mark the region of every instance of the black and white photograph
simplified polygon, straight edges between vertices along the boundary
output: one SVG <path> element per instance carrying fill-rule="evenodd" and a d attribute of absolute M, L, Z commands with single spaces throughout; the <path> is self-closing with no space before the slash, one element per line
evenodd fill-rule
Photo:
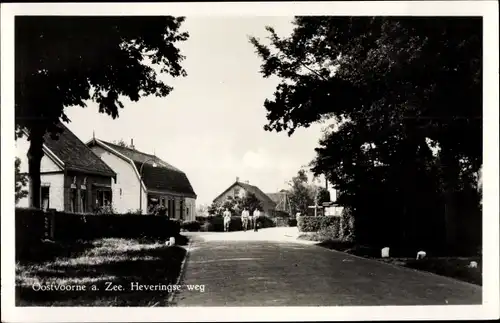
<path fill-rule="evenodd" d="M 2 151 L 2 308 L 2 321 L 119 321 L 162 320 L 187 321 L 264 320 L 499 319 L 498 102 L 498 3 L 490 1 L 331 2 L 180 3 L 2 4 L 1 103 Z"/>

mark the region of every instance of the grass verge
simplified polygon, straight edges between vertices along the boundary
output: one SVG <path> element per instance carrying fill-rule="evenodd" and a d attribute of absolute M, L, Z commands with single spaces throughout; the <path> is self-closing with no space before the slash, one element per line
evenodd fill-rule
<path fill-rule="evenodd" d="M 361 246 L 349 241 L 344 241 L 326 238 L 322 233 L 314 232 L 310 233 L 303 233 L 297 239 L 312 241 L 318 241 L 317 245 L 328 249 L 332 249 L 343 252 L 388 263 L 418 270 L 430 272 L 438 275 L 450 277 L 459 280 L 482 286 L 482 265 L 481 257 L 428 257 L 421 260 L 416 260 L 415 258 L 401 257 L 381 258 L 381 253 L 380 249 L 367 246 Z M 474 261 L 479 265 L 475 268 L 469 267 L 470 261 Z"/>
<path fill-rule="evenodd" d="M 168 247 L 163 243 L 145 240 L 107 238 L 86 242 L 77 242 L 63 246 L 59 243 L 43 242 L 35 248 L 39 252 L 35 257 L 18 259 L 16 266 L 16 306 L 168 306 L 169 285 L 175 284 L 186 252 L 185 248 L 178 246 Z M 187 243 L 186 238 L 182 236 L 178 239 L 181 245 Z M 73 290 L 60 290 L 63 286 Z M 61 256 L 56 256 L 59 250 Z"/>

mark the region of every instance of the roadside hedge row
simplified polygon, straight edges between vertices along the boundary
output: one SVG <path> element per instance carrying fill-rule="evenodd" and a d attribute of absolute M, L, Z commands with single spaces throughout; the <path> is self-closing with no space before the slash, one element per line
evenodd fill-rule
<path fill-rule="evenodd" d="M 36 209 L 30 209 L 16 208 L 15 214 L 16 236 L 16 243 L 23 244 L 35 240 L 46 238 L 59 241 L 89 240 L 101 238 L 140 238 L 167 239 L 170 237 L 177 237 L 180 232 L 180 222 L 163 217 L 150 215 L 122 215 L 110 214 L 103 215 L 77 214 L 61 212 L 46 212 Z"/>
<path fill-rule="evenodd" d="M 224 222 L 222 216 L 212 216 L 204 218 L 200 222 L 200 231 L 209 232 L 224 232 Z M 239 231 L 243 230 L 241 218 L 237 216 L 233 216 L 230 223 L 229 227 L 229 231 Z M 258 221 L 259 221 L 259 228 L 263 228 L 274 227 L 276 226 L 273 220 L 269 217 L 265 216 L 261 216 Z"/>
<path fill-rule="evenodd" d="M 317 232 L 321 230 L 331 229 L 336 232 L 340 232 L 340 217 L 328 216 L 299 216 L 297 221 L 297 225 L 300 232 Z"/>

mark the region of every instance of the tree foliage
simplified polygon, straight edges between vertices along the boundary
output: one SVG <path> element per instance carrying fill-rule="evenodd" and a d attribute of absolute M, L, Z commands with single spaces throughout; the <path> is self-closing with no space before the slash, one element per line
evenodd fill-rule
<path fill-rule="evenodd" d="M 252 212 L 257 209 L 260 211 L 263 211 L 263 206 L 261 201 L 257 198 L 255 194 L 249 192 L 242 198 L 241 205 L 241 209 L 245 208 L 250 212 Z"/>
<path fill-rule="evenodd" d="M 304 170 L 299 170 L 296 176 L 291 179 L 290 186 L 290 194 L 289 196 L 292 212 L 294 215 L 299 212 L 303 215 L 307 214 L 309 206 L 314 205 L 314 196 L 310 187 L 308 183 L 308 179 L 307 175 Z"/>
<path fill-rule="evenodd" d="M 231 212 L 232 216 L 240 216 L 244 208 L 246 208 L 251 212 L 256 209 L 263 211 L 262 203 L 253 193 L 247 192 L 243 198 L 241 198 L 238 196 L 229 196 L 222 202 L 213 202 L 209 207 L 207 212 L 211 215 L 222 215 L 222 214 L 226 208 Z"/>
<path fill-rule="evenodd" d="M 25 188 L 28 182 L 28 179 L 26 174 L 21 174 L 20 172 L 20 168 L 21 162 L 20 158 L 16 157 L 15 160 L 15 201 L 16 205 L 22 198 L 28 196 L 28 192 Z"/>
<path fill-rule="evenodd" d="M 133 146 L 129 144 L 128 144 L 122 139 L 118 140 L 115 140 L 113 143 L 119 146 L 127 148 L 133 148 Z"/>
<path fill-rule="evenodd" d="M 152 95 L 163 97 L 172 92 L 172 87 L 159 77 L 161 73 L 175 77 L 185 76 L 186 72 L 180 64 L 184 58 L 175 44 L 188 39 L 188 33 L 179 31 L 184 18 L 165 16 L 146 16 L 142 17 L 126 16 L 94 16 L 18 16 L 15 23 L 15 119 L 17 135 L 22 135 L 21 130 L 26 129 L 29 134 L 29 173 L 32 180 L 33 198 L 32 205 L 39 208 L 40 162 L 43 155 L 42 148 L 44 135 L 48 132 L 56 139 L 59 131 L 57 125 L 60 121 L 71 122 L 65 112 L 65 108 L 74 106 L 85 107 L 88 100 L 98 103 L 100 113 L 105 113 L 114 118 L 119 117 L 119 110 L 124 107 L 122 101 L 124 97 L 137 102 L 141 97 Z"/>
<path fill-rule="evenodd" d="M 264 101 L 268 122 L 264 128 L 269 131 L 286 131 L 291 136 L 297 128 L 328 120 L 332 123 L 320 141 L 312 168 L 314 174 L 324 174 L 340 193 L 339 202 L 353 209 L 360 230 L 370 231 L 371 237 L 399 237 L 404 240 L 423 241 L 429 237 L 408 235 L 404 228 L 414 228 L 417 220 L 438 228 L 437 218 L 445 217 L 447 242 L 456 243 L 457 223 L 465 222 L 458 217 L 461 201 L 458 192 L 464 193 L 474 200 L 472 190 L 476 185 L 475 175 L 482 163 L 482 24 L 480 18 L 462 17 L 295 17 L 293 35 L 281 39 L 272 28 L 268 26 L 270 45 L 265 45 L 255 37 L 250 39 L 262 61 L 261 72 L 264 77 L 277 76 L 281 79 L 272 99 Z M 385 205 L 386 218 L 369 216 L 374 207 Z M 436 228 L 437 236 L 443 236 L 443 232 Z M 428 214 L 429 219 L 422 217 L 422 213 Z M 396 231 L 388 234 L 384 230 Z"/>
<path fill-rule="evenodd" d="M 319 188 L 318 189 L 318 196 L 317 201 L 318 205 L 321 205 L 326 202 L 330 202 L 331 200 L 330 194 L 328 190 L 326 188 L 322 187 L 321 187 Z"/>

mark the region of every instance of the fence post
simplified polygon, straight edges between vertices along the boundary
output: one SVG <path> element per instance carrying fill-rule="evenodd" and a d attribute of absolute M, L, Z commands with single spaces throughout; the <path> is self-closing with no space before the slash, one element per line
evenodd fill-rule
<path fill-rule="evenodd" d="M 48 209 L 47 212 L 44 212 L 45 228 L 44 232 L 45 238 L 45 239 L 54 240 L 55 236 L 55 209 Z"/>

